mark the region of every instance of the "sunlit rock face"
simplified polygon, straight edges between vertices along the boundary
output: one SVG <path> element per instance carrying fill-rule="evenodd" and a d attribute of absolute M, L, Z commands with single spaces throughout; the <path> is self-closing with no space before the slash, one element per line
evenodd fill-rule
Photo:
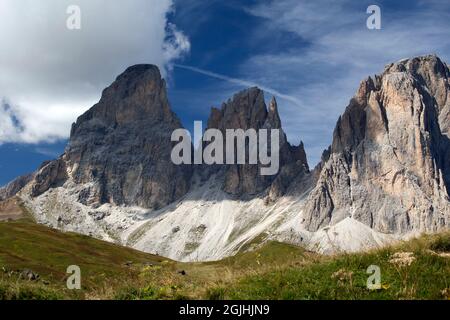
<path fill-rule="evenodd" d="M 389 65 L 381 75 L 363 81 L 358 91 L 337 123 L 330 152 L 323 161 L 319 179 L 315 188 L 310 195 L 305 210 L 305 224 L 309 230 L 314 231 L 322 227 L 334 224 L 350 216 L 378 231 L 389 233 L 405 233 L 411 231 L 435 231 L 448 226 L 449 218 L 449 145 L 449 68 L 435 56 L 426 56 L 402 61 Z"/>

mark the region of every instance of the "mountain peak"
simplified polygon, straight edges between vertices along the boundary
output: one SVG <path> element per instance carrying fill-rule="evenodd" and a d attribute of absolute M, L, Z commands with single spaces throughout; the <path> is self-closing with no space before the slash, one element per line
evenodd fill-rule
<path fill-rule="evenodd" d="M 134 76 L 148 72 L 152 72 L 159 75 L 161 79 L 160 70 L 157 65 L 149 64 L 137 64 L 135 65 L 129 66 L 124 72 L 117 77 L 118 78 L 124 77 L 127 76 Z"/>
<path fill-rule="evenodd" d="M 261 176 L 259 169 L 260 165 L 229 165 L 224 168 L 224 177 L 223 190 L 230 194 L 242 196 L 255 195 L 269 189 L 269 198 L 272 200 L 284 194 L 291 183 L 299 176 L 305 175 L 309 170 L 303 145 L 296 147 L 290 145 L 282 128 L 282 124 L 279 116 L 277 102 L 274 96 L 267 109 L 263 92 L 260 88 L 252 87 L 241 91 L 234 95 L 232 99 L 223 104 L 221 109 L 213 108 L 208 121 L 208 129 L 217 129 L 223 132 L 228 129 L 240 129 L 244 130 L 253 129 L 257 131 L 263 129 L 268 130 L 275 129 L 279 129 L 280 162 L 280 169 L 278 174 L 273 176 Z"/>
<path fill-rule="evenodd" d="M 158 68 L 153 65 L 135 65 L 125 70 L 110 86 L 105 89 L 99 102 L 84 114 L 78 118 L 72 129 L 71 136 L 73 136 L 88 123 L 103 127 L 108 127 L 113 125 L 118 126 L 138 121 L 169 122 L 179 125 L 179 121 L 173 112 L 171 111 L 167 96 L 166 88 L 166 84 Z"/>
<path fill-rule="evenodd" d="M 438 78 L 449 78 L 450 75 L 448 67 L 438 56 L 434 54 L 419 56 L 414 58 L 404 59 L 386 66 L 383 75 L 390 74 L 388 73 L 404 72 L 409 73 L 416 77 L 426 85 L 431 87 L 435 84 L 431 83 Z"/>
<path fill-rule="evenodd" d="M 419 65 L 444 65 L 443 61 L 435 54 L 429 54 L 427 55 L 417 56 L 415 57 L 402 59 L 396 62 L 389 64 L 385 67 L 385 71 L 389 71 L 394 66 L 398 67 L 402 66 L 406 69 L 411 69 L 411 67 Z"/>
<path fill-rule="evenodd" d="M 129 67 L 121 74 L 117 77 L 113 84 L 104 90 L 103 96 L 110 94 L 118 95 L 116 93 L 122 93 L 123 97 L 130 96 L 137 91 L 142 90 L 141 94 L 146 93 L 151 93 L 151 89 L 156 89 L 156 87 L 152 87 L 148 84 L 154 83 L 160 86 L 165 85 L 158 67 L 154 65 L 144 64 L 140 64 Z"/>
<path fill-rule="evenodd" d="M 56 184 L 60 185 L 71 179 L 80 187 L 79 200 L 83 204 L 96 205 L 111 203 L 117 205 L 136 205 L 148 208 L 158 208 L 168 204 L 184 195 L 188 190 L 190 182 L 191 168 L 184 166 L 176 166 L 171 161 L 171 135 L 174 130 L 183 128 L 177 117 L 171 110 L 167 97 L 166 86 L 157 67 L 152 65 L 137 65 L 129 68 L 123 73 L 105 90 L 99 102 L 79 118 L 73 126 L 69 143 L 63 156 L 41 169 L 37 176 L 34 195 L 38 196 Z"/>
<path fill-rule="evenodd" d="M 435 231 L 446 225 L 443 217 L 433 212 L 448 213 L 447 191 L 450 181 L 450 143 L 448 138 L 450 117 L 450 88 L 448 68 L 435 54 L 400 61 L 389 65 L 380 76 L 363 81 L 357 93 L 337 123 L 330 152 L 320 165 L 321 175 L 316 187 L 311 194 L 307 206 L 307 225 L 310 230 L 315 230 L 330 224 L 335 224 L 345 218 L 350 216 L 381 232 L 404 233 L 413 230 Z"/>
<path fill-rule="evenodd" d="M 210 128 L 215 128 L 220 130 L 229 129 L 242 129 L 246 130 L 250 128 L 259 129 L 263 126 L 267 117 L 267 110 L 264 98 L 264 92 L 255 86 L 241 91 L 234 95 L 233 98 L 222 104 L 221 110 L 213 109 L 208 123 Z"/>
<path fill-rule="evenodd" d="M 450 136 L 450 71 L 448 65 L 441 60 L 438 56 L 433 54 L 406 59 L 405 59 L 387 66 L 382 76 L 392 75 L 395 73 L 404 73 L 411 77 L 418 87 L 423 89 L 431 96 L 427 98 L 434 100 L 434 105 L 439 116 L 439 124 L 443 133 Z"/>

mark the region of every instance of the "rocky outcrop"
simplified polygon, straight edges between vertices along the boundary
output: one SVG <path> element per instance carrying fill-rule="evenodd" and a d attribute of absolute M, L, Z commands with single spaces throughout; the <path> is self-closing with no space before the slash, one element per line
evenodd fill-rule
<path fill-rule="evenodd" d="M 386 67 L 385 73 L 406 72 L 412 75 L 421 87 L 426 88 L 434 101 L 432 102 L 437 110 L 439 123 L 442 133 L 448 136 L 450 135 L 450 76 L 449 67 L 435 55 L 429 55 L 410 59 L 406 59 L 396 63 L 391 64 Z"/>
<path fill-rule="evenodd" d="M 18 193 L 34 178 L 34 174 L 30 174 L 22 176 L 21 176 L 9 183 L 4 187 L 0 188 L 0 201 L 3 201 L 10 198 L 15 196 Z"/>
<path fill-rule="evenodd" d="M 338 120 L 334 133 L 331 149 L 320 166 L 321 170 L 319 179 L 307 202 L 305 209 L 305 225 L 311 231 L 315 231 L 322 227 L 335 224 L 348 217 L 358 220 L 378 231 L 388 233 L 406 233 L 412 231 L 435 231 L 449 225 L 448 174 L 448 146 L 447 117 L 449 86 L 448 78 L 449 70 L 435 55 L 400 61 L 401 62 L 387 66 L 383 74 L 363 81 L 357 93 L 344 113 Z"/>
<path fill-rule="evenodd" d="M 31 196 L 35 197 L 40 195 L 49 189 L 61 186 L 65 183 L 68 177 L 67 172 L 66 163 L 63 158 L 61 158 L 56 160 L 43 163 L 35 176 L 31 190 Z"/>
<path fill-rule="evenodd" d="M 136 65 L 126 70 L 111 86 L 104 90 L 100 102 L 80 117 L 72 127 L 69 143 L 62 157 L 43 166 L 37 173 L 32 190 L 32 196 L 36 197 L 53 187 L 62 185 L 67 179 L 85 187 L 79 194 L 79 202 L 94 206 L 106 203 L 118 205 L 139 206 L 147 208 L 160 208 L 183 196 L 189 189 L 192 170 L 189 166 L 177 166 L 172 163 L 170 157 L 172 148 L 171 133 L 182 126 L 176 115 L 171 111 L 167 97 L 165 80 L 163 80 L 157 67 L 150 65 Z"/>
<path fill-rule="evenodd" d="M 411 73 L 420 85 L 428 90 L 432 100 L 430 103 L 434 105 L 438 116 L 438 121 L 442 133 L 450 138 L 450 74 L 449 67 L 435 55 L 427 55 L 429 56 L 418 57 L 411 59 L 407 59 L 387 66 L 386 72 L 406 72 Z M 441 156 L 446 160 L 446 170 L 444 170 L 444 177 L 446 181 L 450 181 L 450 153 L 450 147 L 444 146 Z M 449 140 L 445 139 L 444 144 Z"/>
<path fill-rule="evenodd" d="M 257 88 L 250 88 L 239 93 L 222 105 L 221 109 L 213 108 L 208 121 L 208 129 L 219 129 L 225 138 L 227 129 L 241 129 L 245 131 L 254 128 L 258 133 L 260 129 L 280 129 L 279 143 L 280 149 L 279 172 L 273 175 L 261 176 L 261 164 L 243 164 L 217 166 L 211 170 L 207 168 L 201 168 L 211 174 L 219 171 L 223 178 L 223 190 L 230 194 L 244 197 L 258 194 L 267 190 L 269 198 L 273 200 L 284 194 L 291 182 L 299 176 L 307 174 L 309 170 L 303 143 L 298 146 L 290 145 L 282 128 L 276 100 L 272 99 L 268 109 L 265 103 L 263 91 Z M 246 140 L 246 147 L 247 155 L 250 147 Z M 248 163 L 248 155 L 246 161 Z"/>

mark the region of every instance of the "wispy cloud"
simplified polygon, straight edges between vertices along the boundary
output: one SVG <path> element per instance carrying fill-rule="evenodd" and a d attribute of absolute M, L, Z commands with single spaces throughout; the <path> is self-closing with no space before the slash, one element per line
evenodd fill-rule
<path fill-rule="evenodd" d="M 214 78 L 225 81 L 244 87 L 258 87 L 262 90 L 268 93 L 277 97 L 291 102 L 300 107 L 303 107 L 304 105 L 300 99 L 294 96 L 288 95 L 280 92 L 272 88 L 259 84 L 255 82 L 242 79 L 235 78 L 220 74 L 206 70 L 192 66 L 178 64 L 174 64 L 174 67 L 180 68 L 198 73 Z"/>

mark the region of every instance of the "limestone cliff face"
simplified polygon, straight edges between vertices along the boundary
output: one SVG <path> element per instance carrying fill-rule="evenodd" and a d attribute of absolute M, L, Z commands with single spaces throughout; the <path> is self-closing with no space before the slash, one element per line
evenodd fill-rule
<path fill-rule="evenodd" d="M 36 176 L 33 188 L 33 196 L 38 196 L 53 187 L 61 185 L 70 178 L 77 184 L 87 186 L 79 193 L 79 202 L 95 206 L 105 203 L 120 205 L 140 206 L 148 208 L 160 208 L 181 197 L 188 191 L 190 185 L 191 167 L 173 165 L 170 158 L 172 148 L 171 135 L 174 129 L 182 128 L 181 123 L 171 110 L 167 99 L 166 86 L 157 67 L 149 65 L 138 65 L 129 68 L 109 87 L 103 91 L 101 101 L 80 117 L 72 127 L 70 140 L 64 155 L 59 159 L 45 165 Z"/>
<path fill-rule="evenodd" d="M 213 108 L 208 123 L 208 129 L 217 129 L 221 131 L 225 138 L 227 129 L 241 129 L 245 131 L 249 129 L 256 129 L 254 130 L 267 129 L 269 133 L 271 129 L 280 129 L 280 135 L 279 139 L 280 152 L 279 171 L 276 175 L 266 176 L 261 175 L 261 164 L 253 165 L 248 164 L 242 165 L 229 165 L 213 168 L 213 172 L 220 171 L 224 176 L 223 190 L 228 193 L 235 195 L 244 196 L 255 195 L 267 190 L 270 201 L 284 194 L 286 190 L 292 181 L 299 176 L 303 176 L 309 172 L 305 151 L 302 143 L 298 146 L 291 146 L 288 142 L 285 134 L 282 128 L 276 100 L 273 98 L 268 108 L 265 103 L 263 91 L 257 88 L 251 88 L 237 94 L 227 102 L 223 104 L 221 109 Z M 246 143 L 247 153 L 249 147 L 248 142 Z"/>
<path fill-rule="evenodd" d="M 321 170 L 316 187 L 309 196 L 305 210 L 305 224 L 309 230 L 314 231 L 322 227 L 339 222 L 347 217 L 352 217 L 378 231 L 390 233 L 405 233 L 409 231 L 437 231 L 450 223 L 448 195 L 449 185 L 448 173 L 449 169 L 448 151 L 449 70 L 436 56 L 425 56 L 400 62 L 387 66 L 382 75 L 363 81 L 357 93 L 337 123 L 334 133 L 331 149 L 320 165 Z"/>
<path fill-rule="evenodd" d="M 435 55 L 430 55 L 401 61 L 387 66 L 385 72 L 405 72 L 410 73 L 423 88 L 426 88 L 434 101 L 432 102 L 437 110 L 439 123 L 441 130 L 443 134 L 450 135 L 450 76 L 448 66 Z"/>

